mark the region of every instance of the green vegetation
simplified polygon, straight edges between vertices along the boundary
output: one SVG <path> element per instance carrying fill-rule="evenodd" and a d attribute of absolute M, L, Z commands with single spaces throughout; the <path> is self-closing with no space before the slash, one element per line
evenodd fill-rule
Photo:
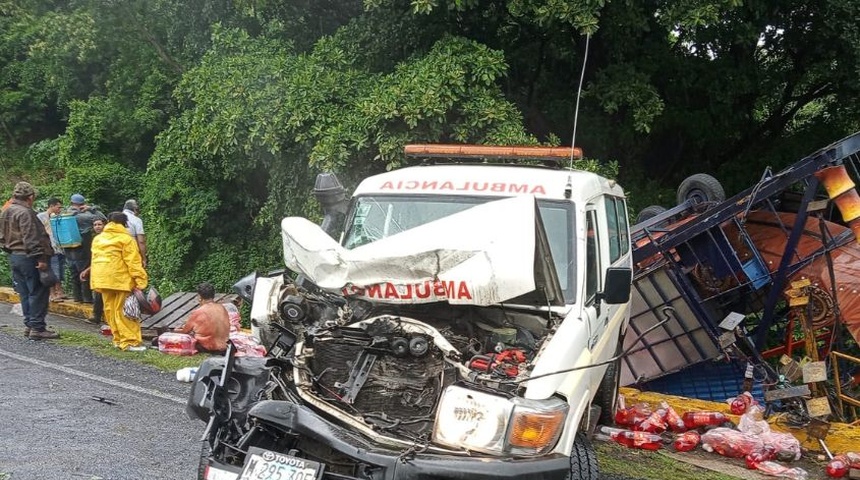
<path fill-rule="evenodd" d="M 765 166 L 779 168 L 860 127 L 860 32 L 856 27 L 860 4 L 852 0 L 660 0 L 656 1 L 426 0 L 288 0 L 201 2 L 193 0 L 0 0 L 0 172 L 0 194 L 4 200 L 17 180 L 27 179 L 39 187 L 41 199 L 80 192 L 107 211 L 119 209 L 126 198 L 140 198 L 148 236 L 150 273 L 163 295 L 188 289 L 205 278 L 222 290 L 247 272 L 280 267 L 279 220 L 286 215 L 319 216 L 310 192 L 317 172 L 335 170 L 348 189 L 366 175 L 403 165 L 402 146 L 411 142 L 568 144 L 572 137 L 579 74 L 589 47 L 576 141 L 594 161 L 582 165 L 614 171 L 629 191 L 633 212 L 652 203 L 672 207 L 676 185 L 686 176 L 703 171 L 716 175 L 731 195 L 759 177 Z M 0 266 L 0 283 L 9 284 L 8 272 Z"/>
<path fill-rule="evenodd" d="M 55 341 L 62 345 L 84 348 L 102 356 L 128 361 L 133 361 L 151 366 L 166 372 L 174 372 L 180 368 L 199 366 L 207 356 L 202 354 L 191 356 L 166 355 L 153 349 L 142 352 L 128 352 L 115 349 L 107 337 L 96 334 L 71 330 L 60 330 L 61 338 Z"/>
<path fill-rule="evenodd" d="M 735 480 L 739 477 L 718 473 L 676 460 L 660 452 L 654 452 L 630 449 L 613 443 L 603 442 L 596 442 L 595 446 L 598 454 L 600 470 L 602 474 L 618 475 L 643 480 L 687 479 L 694 480 Z"/>

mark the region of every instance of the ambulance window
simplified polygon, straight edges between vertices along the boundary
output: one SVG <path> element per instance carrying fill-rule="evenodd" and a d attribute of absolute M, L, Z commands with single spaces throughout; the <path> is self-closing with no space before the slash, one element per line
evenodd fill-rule
<path fill-rule="evenodd" d="M 627 211 L 624 200 L 620 198 L 615 198 L 616 203 L 618 219 L 619 236 L 621 243 L 621 250 L 622 254 L 626 254 L 630 251 L 630 246 Z"/>
<path fill-rule="evenodd" d="M 605 211 L 606 209 L 607 229 L 609 247 L 610 263 L 614 262 L 621 256 L 621 250 L 619 230 L 618 220 L 615 199 L 612 197 L 606 196 L 604 199 Z"/>
<path fill-rule="evenodd" d="M 585 267 L 586 280 L 585 278 L 586 287 L 585 298 L 587 302 L 593 298 L 598 290 L 599 266 L 598 243 L 596 227 L 597 224 L 594 210 L 587 212 L 586 234 L 587 238 L 586 245 L 586 263 Z"/>

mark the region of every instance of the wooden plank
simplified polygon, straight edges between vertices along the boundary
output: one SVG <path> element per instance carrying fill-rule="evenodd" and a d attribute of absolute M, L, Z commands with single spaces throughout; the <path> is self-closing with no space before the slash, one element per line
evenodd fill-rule
<path fill-rule="evenodd" d="M 774 389 L 764 392 L 765 401 L 768 402 L 790 398 L 809 395 L 811 394 L 809 387 L 806 385 L 802 385 L 798 386 L 794 386 L 782 389 Z"/>
<path fill-rule="evenodd" d="M 174 293 L 175 297 L 169 306 L 163 306 L 159 312 L 145 320 L 141 324 L 142 328 L 154 328 L 155 326 L 176 315 L 176 313 L 182 311 L 187 312 L 191 310 L 197 305 L 195 293 L 185 292 Z"/>
<path fill-rule="evenodd" d="M 145 329 L 154 329 L 158 331 L 164 331 L 182 325 L 193 310 L 198 307 L 197 294 L 192 292 L 178 292 L 170 297 L 170 301 L 169 305 L 165 304 L 159 312 L 143 321 L 141 327 Z M 234 294 L 216 293 L 215 297 L 215 301 L 219 303 L 226 303 L 232 301 L 238 296 Z"/>

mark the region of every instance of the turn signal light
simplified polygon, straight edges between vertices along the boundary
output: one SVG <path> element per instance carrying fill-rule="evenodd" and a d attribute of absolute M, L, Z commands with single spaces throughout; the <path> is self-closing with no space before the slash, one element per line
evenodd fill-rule
<path fill-rule="evenodd" d="M 518 448 L 533 449 L 537 452 L 542 452 L 554 446 L 561 432 L 566 412 L 561 410 L 546 412 L 518 412 L 514 416 L 511 432 L 509 437 L 510 445 Z"/>

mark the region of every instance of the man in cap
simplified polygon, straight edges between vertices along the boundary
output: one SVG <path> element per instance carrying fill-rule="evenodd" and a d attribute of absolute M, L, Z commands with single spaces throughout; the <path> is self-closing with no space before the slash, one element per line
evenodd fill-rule
<path fill-rule="evenodd" d="M 123 206 L 123 211 L 126 215 L 128 220 L 127 229 L 128 233 L 136 240 L 142 260 L 143 267 L 147 267 L 146 249 L 146 241 L 143 223 L 139 216 L 140 209 L 137 201 L 133 199 L 128 199 Z"/>
<path fill-rule="evenodd" d="M 95 207 L 88 205 L 85 198 L 82 194 L 77 193 L 70 196 L 70 207 L 66 210 L 67 214 L 75 215 L 81 238 L 81 246 L 73 248 L 65 248 L 65 254 L 68 262 L 71 275 L 72 291 L 74 302 L 93 303 L 93 298 L 88 280 L 81 280 L 80 274 L 90 267 L 91 257 L 91 246 L 94 234 L 93 221 L 98 218 L 106 223 L 107 217 Z"/>
<path fill-rule="evenodd" d="M 49 263 L 53 250 L 47 233 L 32 207 L 36 194 L 34 188 L 28 182 L 18 182 L 14 188 L 12 201 L 7 209 L 0 213 L 0 247 L 8 253 L 15 289 L 19 296 L 24 316 L 25 335 L 34 340 L 60 338 L 57 333 L 46 329 L 45 318 L 47 314 L 50 288 L 42 285 L 39 272 L 49 269 Z"/>

